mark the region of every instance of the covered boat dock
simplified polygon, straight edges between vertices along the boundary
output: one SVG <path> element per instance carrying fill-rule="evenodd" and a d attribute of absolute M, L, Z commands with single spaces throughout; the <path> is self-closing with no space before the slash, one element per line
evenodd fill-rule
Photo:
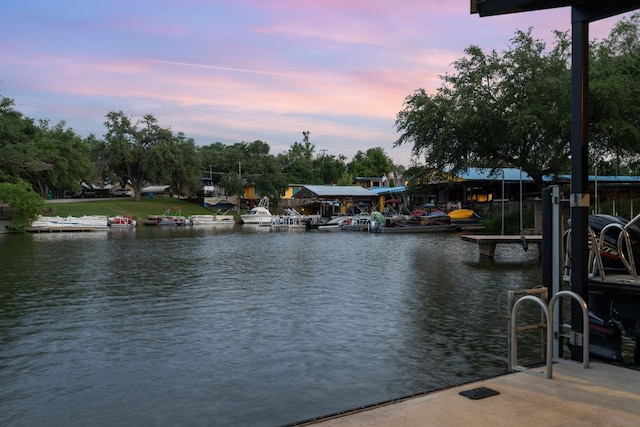
<path fill-rule="evenodd" d="M 355 206 L 360 202 L 365 202 L 373 206 L 376 202 L 378 195 L 369 189 L 359 186 L 312 185 L 304 185 L 293 197 L 300 201 L 300 206 L 309 206 L 318 205 L 318 213 L 323 216 L 328 216 L 340 213 L 345 214 L 345 211 L 349 205 Z"/>

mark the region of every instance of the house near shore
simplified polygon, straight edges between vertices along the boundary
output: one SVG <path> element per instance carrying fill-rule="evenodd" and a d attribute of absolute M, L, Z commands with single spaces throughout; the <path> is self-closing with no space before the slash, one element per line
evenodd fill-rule
<path fill-rule="evenodd" d="M 292 205 L 297 205 L 300 212 L 306 214 L 319 214 L 323 216 L 328 216 L 340 214 L 355 214 L 365 211 L 371 211 L 375 204 L 377 198 L 377 194 L 369 189 L 357 185 L 353 186 L 313 185 L 301 185 L 289 201 Z"/>

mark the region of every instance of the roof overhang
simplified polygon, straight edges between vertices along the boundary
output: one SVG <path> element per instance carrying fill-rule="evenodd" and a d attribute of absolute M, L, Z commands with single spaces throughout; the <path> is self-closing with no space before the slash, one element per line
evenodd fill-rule
<path fill-rule="evenodd" d="M 405 192 L 406 188 L 405 186 L 400 186 L 396 187 L 375 187 L 368 190 L 379 196 L 382 195 L 386 195 L 401 194 Z"/>
<path fill-rule="evenodd" d="M 607 1 L 597 0 L 471 0 L 471 13 L 476 13 L 483 17 L 522 12 L 526 12 L 556 8 L 563 7 L 575 7 L 579 12 L 576 18 L 582 21 L 590 22 L 614 16 L 620 14 L 632 11 L 640 7 L 640 0 L 611 0 Z"/>

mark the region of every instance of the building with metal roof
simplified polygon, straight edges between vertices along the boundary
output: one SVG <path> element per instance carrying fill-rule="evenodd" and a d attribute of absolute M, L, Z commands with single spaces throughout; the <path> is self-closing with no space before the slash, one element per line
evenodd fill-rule
<path fill-rule="evenodd" d="M 314 185 L 303 185 L 293 196 L 297 201 L 303 212 L 310 212 L 317 213 L 328 216 L 337 214 L 358 213 L 363 210 L 369 210 L 374 209 L 376 205 L 380 203 L 381 196 L 376 192 L 358 185 L 354 186 Z M 382 202 L 384 202 L 384 196 L 382 196 Z"/>
<path fill-rule="evenodd" d="M 300 198 L 309 198 L 313 197 L 322 199 L 347 197 L 356 198 L 370 198 L 375 197 L 378 195 L 369 189 L 359 186 L 345 186 L 323 185 L 303 185 L 301 189 L 296 193 L 295 197 Z"/>

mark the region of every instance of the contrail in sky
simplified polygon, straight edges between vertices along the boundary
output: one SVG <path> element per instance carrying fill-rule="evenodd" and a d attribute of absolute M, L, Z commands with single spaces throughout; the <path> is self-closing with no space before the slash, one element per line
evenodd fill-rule
<path fill-rule="evenodd" d="M 150 59 L 146 61 L 156 63 L 173 65 L 189 67 L 201 68 L 217 70 L 238 72 L 258 74 L 272 75 L 277 76 L 283 76 L 283 74 L 274 72 L 255 70 L 237 68 L 216 66 L 199 64 L 188 63 L 180 62 L 157 60 Z"/>

